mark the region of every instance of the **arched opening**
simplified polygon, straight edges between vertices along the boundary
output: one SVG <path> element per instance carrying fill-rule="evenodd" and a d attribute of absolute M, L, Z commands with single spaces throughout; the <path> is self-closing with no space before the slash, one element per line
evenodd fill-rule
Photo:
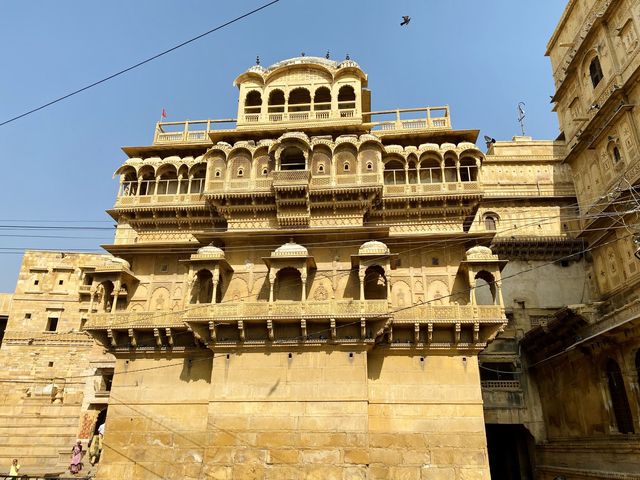
<path fill-rule="evenodd" d="M 616 141 L 611 141 L 608 145 L 608 150 L 609 156 L 613 162 L 614 165 L 618 164 L 622 160 L 622 156 L 618 145 Z"/>
<path fill-rule="evenodd" d="M 118 300 L 116 304 L 116 310 L 120 310 L 125 311 L 128 307 L 129 300 L 130 294 L 129 296 L 128 288 L 126 284 L 122 284 L 120 288 L 120 292 L 116 292 L 118 296 Z"/>
<path fill-rule="evenodd" d="M 604 77 L 599 59 L 596 55 L 591 61 L 589 65 L 589 73 L 592 83 L 593 89 L 597 86 Z"/>
<path fill-rule="evenodd" d="M 192 290 L 190 303 L 194 304 L 205 303 L 211 303 L 213 294 L 213 276 L 211 271 L 204 269 L 197 272 L 195 281 Z"/>
<path fill-rule="evenodd" d="M 122 188 L 120 194 L 122 196 L 132 196 L 136 195 L 137 191 L 137 176 L 135 171 L 132 167 L 128 167 L 121 175 L 122 181 Z"/>
<path fill-rule="evenodd" d="M 159 173 L 157 192 L 158 195 L 173 194 L 177 193 L 178 187 L 177 176 L 177 172 L 173 166 L 162 168 L 160 175 Z"/>
<path fill-rule="evenodd" d="M 204 189 L 204 183 L 206 175 L 206 165 L 203 164 L 193 168 L 190 181 L 190 193 L 202 193 Z"/>
<path fill-rule="evenodd" d="M 261 93 L 255 90 L 251 90 L 253 91 L 248 92 L 245 98 L 245 103 L 244 114 L 259 114 L 261 109 L 262 101 Z"/>
<path fill-rule="evenodd" d="M 276 276 L 276 280 L 274 292 L 274 299 L 281 301 L 302 301 L 302 283 L 300 270 L 290 267 L 279 270 Z"/>
<path fill-rule="evenodd" d="M 475 159 L 469 157 L 461 158 L 460 165 L 460 178 L 462 182 L 477 181 L 477 165 Z"/>
<path fill-rule="evenodd" d="M 408 178 L 408 183 L 411 184 L 417 184 L 418 182 L 418 172 L 415 161 L 410 161 L 409 164 L 407 172 Z"/>
<path fill-rule="evenodd" d="M 636 380 L 640 386 L 640 349 L 638 349 L 635 356 L 635 362 L 636 376 Z"/>
<path fill-rule="evenodd" d="M 427 158 L 422 161 L 420 165 L 420 183 L 442 183 L 442 172 L 441 165 L 439 161 L 433 158 Z"/>
<path fill-rule="evenodd" d="M 445 159 L 444 166 L 444 174 L 445 182 L 450 183 L 455 183 L 458 181 L 457 176 L 457 170 L 456 163 L 454 158 L 449 157 Z"/>
<path fill-rule="evenodd" d="M 496 230 L 498 218 L 496 214 L 490 213 L 488 213 L 484 215 L 484 225 L 486 230 L 492 231 Z"/>
<path fill-rule="evenodd" d="M 291 147 L 287 147 L 282 151 L 280 159 L 280 171 L 293 170 L 306 170 L 306 160 L 303 153 L 299 148 Z"/>
<path fill-rule="evenodd" d="M 331 110 L 331 90 L 327 87 L 319 87 L 314 94 L 314 110 L 318 111 L 319 110 Z"/>
<path fill-rule="evenodd" d="M 309 111 L 311 106 L 311 97 L 310 93 L 307 89 L 303 88 L 295 88 L 289 93 L 288 104 L 288 112 L 294 112 Z"/>
<path fill-rule="evenodd" d="M 374 265 L 367 268 L 365 272 L 364 283 L 364 299 L 366 300 L 387 299 L 387 280 L 384 269 L 378 265 Z"/>
<path fill-rule="evenodd" d="M 285 98 L 284 91 L 277 89 L 270 92 L 268 100 L 268 113 L 280 113 L 284 112 Z"/>
<path fill-rule="evenodd" d="M 495 279 L 492 274 L 484 270 L 482 270 L 475 275 L 475 288 L 473 293 L 475 297 L 477 305 L 491 305 L 496 304 L 496 298 Z"/>
<path fill-rule="evenodd" d="M 606 372 L 609 391 L 617 427 L 620 433 L 634 433 L 633 421 L 629 404 L 622 374 L 620 368 L 615 360 L 609 359 L 606 365 Z"/>
<path fill-rule="evenodd" d="M 389 185 L 406 184 L 406 174 L 405 170 L 404 165 L 401 161 L 397 160 L 392 160 L 384 163 L 384 184 Z"/>
<path fill-rule="evenodd" d="M 93 434 L 96 435 L 99 433 L 100 426 L 104 424 L 105 424 L 107 415 L 107 408 L 105 408 L 101 410 L 97 416 L 96 421 L 94 427 Z M 109 381 L 107 390 L 105 391 L 110 391 L 111 387 L 111 381 L 110 381 Z M 111 375 L 111 380 L 113 379 L 113 372 Z"/>
<path fill-rule="evenodd" d="M 338 94 L 338 109 L 355 109 L 356 105 L 355 101 L 356 97 L 354 88 L 350 85 L 344 85 L 339 89 Z"/>
<path fill-rule="evenodd" d="M 114 288 L 114 284 L 110 281 L 104 281 L 99 285 L 97 290 L 99 297 L 98 302 L 103 312 L 110 312 L 112 307 Z"/>
<path fill-rule="evenodd" d="M 146 168 L 141 169 L 139 172 L 139 195 L 153 195 L 155 187 L 155 177 L 154 172 L 152 167 L 146 165 Z"/>

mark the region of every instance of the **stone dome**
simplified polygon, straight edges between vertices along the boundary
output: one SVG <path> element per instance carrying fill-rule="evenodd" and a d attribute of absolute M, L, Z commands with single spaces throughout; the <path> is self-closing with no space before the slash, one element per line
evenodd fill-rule
<path fill-rule="evenodd" d="M 197 250 L 197 255 L 205 255 L 209 257 L 216 258 L 225 258 L 225 254 L 223 250 L 213 245 L 209 245 L 201 247 Z"/>
<path fill-rule="evenodd" d="M 483 246 L 478 245 L 471 248 L 466 251 L 466 258 L 493 258 L 493 253 L 490 248 Z"/>
<path fill-rule="evenodd" d="M 109 258 L 108 257 L 108 262 L 114 264 L 119 264 L 125 267 L 125 268 L 130 269 L 130 265 L 129 262 L 123 259 L 118 257 L 113 256 Z"/>
<path fill-rule="evenodd" d="M 338 64 L 338 68 L 346 68 L 350 67 L 355 68 L 360 68 L 358 64 L 354 61 L 350 59 L 346 59 Z"/>
<path fill-rule="evenodd" d="M 246 70 L 249 72 L 254 72 L 259 73 L 261 74 L 266 72 L 266 69 L 260 65 L 255 65 Z"/>
<path fill-rule="evenodd" d="M 382 242 L 373 240 L 374 241 L 368 241 L 361 245 L 359 249 L 359 255 L 389 255 L 390 251 L 386 244 Z"/>
<path fill-rule="evenodd" d="M 273 256 L 308 256 L 308 250 L 303 246 L 296 243 L 292 240 L 279 247 L 273 252 Z"/>

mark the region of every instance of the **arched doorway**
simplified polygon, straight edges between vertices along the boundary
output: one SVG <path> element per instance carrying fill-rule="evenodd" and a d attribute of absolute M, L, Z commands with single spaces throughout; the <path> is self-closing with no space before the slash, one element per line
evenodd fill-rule
<path fill-rule="evenodd" d="M 606 365 L 606 373 L 609 391 L 617 427 L 620 433 L 634 433 L 633 421 L 627 396 L 623 378 L 620 368 L 615 360 L 609 359 Z"/>

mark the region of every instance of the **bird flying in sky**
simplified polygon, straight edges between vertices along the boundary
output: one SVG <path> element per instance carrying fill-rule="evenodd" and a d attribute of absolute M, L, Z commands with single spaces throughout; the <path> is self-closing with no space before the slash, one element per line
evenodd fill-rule
<path fill-rule="evenodd" d="M 403 21 L 402 22 L 400 25 L 403 26 L 408 25 L 410 23 L 411 17 L 406 15 L 404 16 L 402 16 Z"/>

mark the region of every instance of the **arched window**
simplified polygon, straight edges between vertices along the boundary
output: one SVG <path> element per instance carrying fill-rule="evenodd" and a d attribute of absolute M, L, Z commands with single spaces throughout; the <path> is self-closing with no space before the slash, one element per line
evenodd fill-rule
<path fill-rule="evenodd" d="M 634 433 L 634 428 L 633 421 L 627 396 L 623 378 L 620 368 L 615 360 L 609 359 L 606 365 L 606 371 L 607 381 L 617 427 L 620 433 Z"/>
<path fill-rule="evenodd" d="M 178 186 L 177 181 L 177 173 L 175 167 L 171 166 L 166 166 L 168 167 L 161 168 L 161 172 L 159 176 L 158 182 L 157 195 L 172 194 L 176 194 Z"/>
<path fill-rule="evenodd" d="M 320 173 L 324 173 L 325 171 L 325 167 L 324 163 L 319 163 L 317 167 L 317 172 Z"/>
<path fill-rule="evenodd" d="M 420 167 L 420 183 L 442 183 L 442 171 L 440 162 L 434 158 L 426 158 L 421 162 Z"/>
<path fill-rule="evenodd" d="M 373 170 L 373 162 L 369 161 L 366 164 L 366 170 L 371 171 Z"/>
<path fill-rule="evenodd" d="M 293 147 L 285 148 L 281 154 L 280 163 L 280 171 L 291 170 L 306 170 L 306 161 L 303 153 L 300 149 Z"/>
<path fill-rule="evenodd" d="M 354 88 L 350 85 L 344 85 L 339 89 L 338 96 L 338 109 L 355 109 L 356 105 L 355 101 L 356 97 Z"/>
<path fill-rule="evenodd" d="M 384 168 L 384 185 L 390 185 L 405 184 L 406 180 L 405 179 L 406 172 L 405 174 L 404 164 L 398 160 L 392 160 L 385 163 Z"/>
<path fill-rule="evenodd" d="M 613 162 L 614 165 L 617 165 L 621 160 L 622 162 L 622 157 L 616 137 L 609 137 L 610 141 L 607 147 L 608 152 L 609 156 Z"/>
<path fill-rule="evenodd" d="M 475 158 L 465 157 L 460 160 L 460 177 L 461 181 L 465 182 L 472 181 L 477 181 L 477 166 Z"/>
<path fill-rule="evenodd" d="M 263 167 L 261 172 L 262 176 L 267 176 L 268 174 L 268 169 L 267 167 Z"/>
<path fill-rule="evenodd" d="M 345 161 L 343 166 L 343 170 L 346 172 L 349 172 L 350 170 L 350 163 L 347 161 Z"/>
<path fill-rule="evenodd" d="M 276 278 L 274 293 L 274 300 L 295 301 L 302 301 L 302 284 L 300 271 L 294 268 L 288 267 L 278 271 Z"/>
<path fill-rule="evenodd" d="M 237 170 L 237 177 L 243 177 L 244 175 L 244 169 L 243 167 L 239 167 Z"/>
<path fill-rule="evenodd" d="M 387 299 L 387 279 L 383 268 L 378 265 L 374 265 L 367 268 L 365 272 L 364 283 L 364 300 Z"/>
<path fill-rule="evenodd" d="M 295 88 L 289 93 L 288 104 L 288 112 L 292 112 L 309 111 L 311 106 L 311 98 L 310 94 L 308 90 L 304 88 Z"/>
<path fill-rule="evenodd" d="M 589 73 L 592 83 L 594 89 L 597 86 L 603 78 L 603 73 L 600 62 L 597 56 L 591 60 L 589 67 Z"/>
<path fill-rule="evenodd" d="M 139 190 L 139 195 L 153 195 L 155 190 L 155 176 L 152 167 L 147 166 L 140 170 L 139 172 L 140 185 Z"/>
<path fill-rule="evenodd" d="M 445 182 L 454 183 L 458 181 L 457 176 L 457 169 L 455 159 L 450 157 L 445 159 L 444 166 L 444 172 Z"/>
<path fill-rule="evenodd" d="M 417 168 L 415 162 L 413 162 L 413 161 L 409 163 L 409 167 L 407 171 L 408 177 L 408 183 L 411 184 L 417 184 L 418 182 L 418 173 Z"/>
<path fill-rule="evenodd" d="M 262 102 L 261 93 L 255 90 L 251 90 L 253 91 L 248 92 L 245 99 L 245 103 L 244 114 L 253 114 L 260 113 Z"/>
<path fill-rule="evenodd" d="M 323 86 L 316 89 L 314 96 L 314 110 L 331 110 L 331 92 L 329 88 Z"/>
<path fill-rule="evenodd" d="M 220 178 L 222 176 L 221 171 L 220 169 L 216 169 L 214 175 L 215 178 Z"/>
<path fill-rule="evenodd" d="M 481 305 L 491 305 L 496 304 L 496 292 L 494 276 L 489 272 L 482 270 L 474 276 L 476 284 L 473 294 L 475 294 L 476 304 Z"/>
<path fill-rule="evenodd" d="M 495 231 L 497 227 L 498 217 L 496 214 L 492 213 L 486 213 L 484 216 L 484 221 L 485 229 L 491 231 Z"/>
<path fill-rule="evenodd" d="M 277 89 L 270 92 L 268 100 L 268 113 L 280 113 L 284 112 L 285 98 L 284 91 Z"/>
<path fill-rule="evenodd" d="M 114 288 L 114 284 L 110 281 L 106 281 L 101 283 L 98 287 L 97 291 L 98 297 L 98 303 L 101 307 L 104 312 L 110 312 L 112 307 Z"/>
<path fill-rule="evenodd" d="M 191 295 L 191 304 L 207 303 L 211 303 L 213 295 L 213 276 L 211 271 L 203 269 L 197 272 Z"/>

